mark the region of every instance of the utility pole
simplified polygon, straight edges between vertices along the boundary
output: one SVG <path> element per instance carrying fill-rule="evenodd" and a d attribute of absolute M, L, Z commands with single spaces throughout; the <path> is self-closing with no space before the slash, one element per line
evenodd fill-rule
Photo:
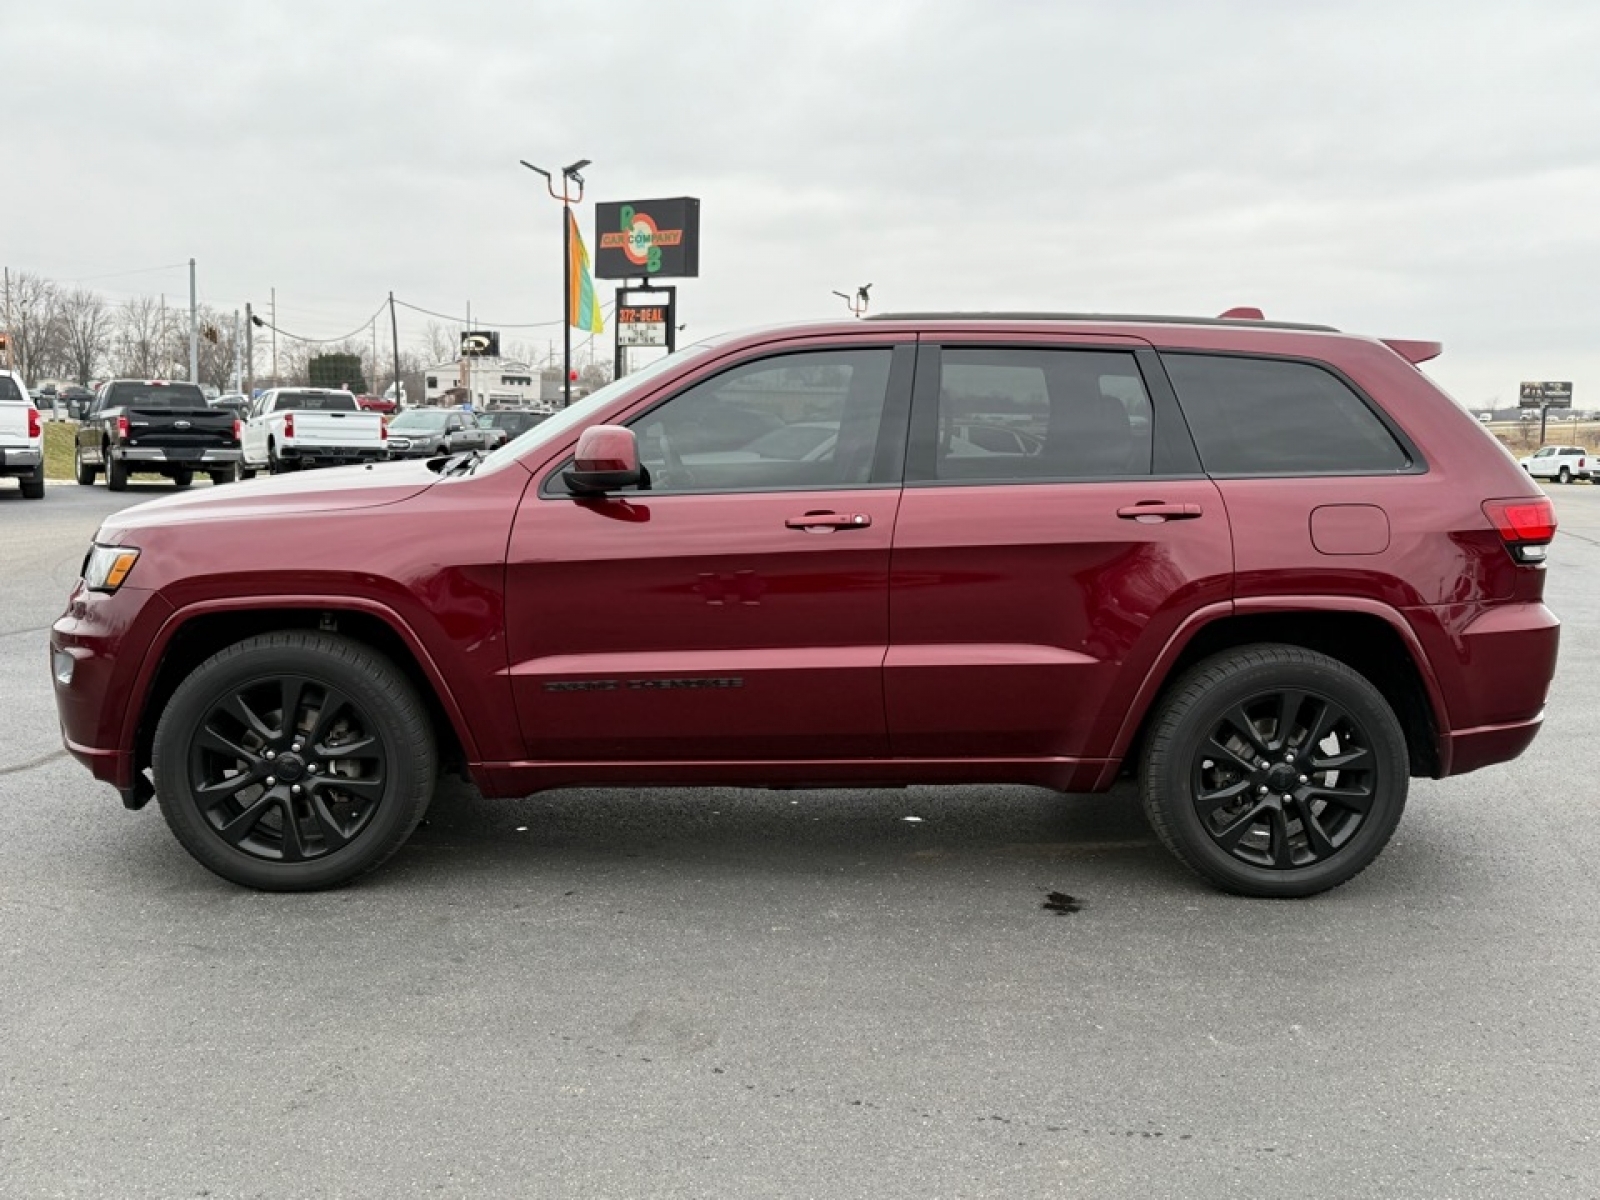
<path fill-rule="evenodd" d="M 197 311 L 196 270 L 195 260 L 192 256 L 189 262 L 190 286 L 190 317 L 189 356 L 189 382 L 198 385 L 198 334 Z"/>
<path fill-rule="evenodd" d="M 230 390 L 239 391 L 242 383 L 241 364 L 240 315 L 236 308 L 234 315 L 234 335 L 233 339 L 234 359 L 231 380 L 232 386 Z"/>
<path fill-rule="evenodd" d="M 11 369 L 13 364 L 11 317 L 10 289 L 9 284 L 9 266 L 4 268 L 4 330 L 6 334 L 5 349 L 5 364 L 7 369 Z"/>
<path fill-rule="evenodd" d="M 277 387 L 278 381 L 277 332 L 276 323 L 275 287 L 271 287 L 270 300 L 272 365 L 272 385 Z"/>
<path fill-rule="evenodd" d="M 247 399 L 253 399 L 254 388 L 253 363 L 253 339 L 254 317 L 251 304 L 247 302 L 245 308 L 244 332 L 245 336 L 245 361 L 246 365 L 244 383 L 242 390 Z"/>
<path fill-rule="evenodd" d="M 394 392 L 395 412 L 401 411 L 402 406 L 402 387 L 400 371 L 400 360 L 398 346 L 397 322 L 394 298 L 391 290 L 389 294 L 389 304 L 391 315 L 391 328 L 393 343 L 394 367 Z"/>

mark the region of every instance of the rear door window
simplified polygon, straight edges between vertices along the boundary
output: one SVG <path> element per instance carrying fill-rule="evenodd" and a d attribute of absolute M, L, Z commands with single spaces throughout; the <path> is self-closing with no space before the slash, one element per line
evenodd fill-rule
<path fill-rule="evenodd" d="M 1415 465 L 1412 456 L 1383 421 L 1354 389 L 1330 371 L 1308 362 L 1234 356 L 1166 352 L 1161 355 L 1198 448 L 1205 471 L 1213 475 L 1372 474 L 1406 471 Z"/>

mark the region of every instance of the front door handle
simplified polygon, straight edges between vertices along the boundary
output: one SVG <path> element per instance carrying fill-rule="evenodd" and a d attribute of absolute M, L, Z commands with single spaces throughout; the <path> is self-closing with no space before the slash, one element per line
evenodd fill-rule
<path fill-rule="evenodd" d="M 1185 520 L 1198 518 L 1203 513 L 1199 503 L 1168 503 L 1156 501 L 1149 501 L 1119 508 L 1116 513 L 1119 518 L 1138 521 L 1142 523 L 1159 523 L 1170 520 Z"/>
<path fill-rule="evenodd" d="M 788 519 L 785 523 L 787 528 L 813 532 L 824 532 L 834 530 L 867 528 L 872 524 L 870 515 L 863 513 L 837 513 L 829 511 L 807 513 L 801 516 Z"/>

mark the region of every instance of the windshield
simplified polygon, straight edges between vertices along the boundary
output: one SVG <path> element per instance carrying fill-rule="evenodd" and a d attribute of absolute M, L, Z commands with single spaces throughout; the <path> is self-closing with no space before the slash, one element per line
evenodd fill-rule
<path fill-rule="evenodd" d="M 188 383 L 150 382 L 121 382 L 110 384 L 105 407 L 130 407 L 148 409 L 170 409 L 195 408 L 204 409 L 208 407 L 198 386 Z"/>
<path fill-rule="evenodd" d="M 444 427 L 448 414 L 442 410 L 425 411 L 421 410 L 410 410 L 397 415 L 389 425 L 391 431 L 405 432 L 410 431 L 438 431 Z"/>
<path fill-rule="evenodd" d="M 725 339 L 718 337 L 704 340 L 656 360 L 644 367 L 606 385 L 566 409 L 560 410 L 492 452 L 483 460 L 478 473 L 492 470 L 517 458 L 538 444 L 560 438 L 571 430 L 592 422 L 595 413 L 634 389 L 646 386 L 661 376 L 679 370 L 689 361 L 706 353 Z"/>

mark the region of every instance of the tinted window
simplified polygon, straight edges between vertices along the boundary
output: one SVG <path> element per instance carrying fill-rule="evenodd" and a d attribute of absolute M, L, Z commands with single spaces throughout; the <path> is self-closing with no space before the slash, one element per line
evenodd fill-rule
<path fill-rule="evenodd" d="M 107 386 L 103 407 L 130 407 L 148 409 L 195 408 L 203 409 L 207 407 L 204 397 L 198 386 L 187 383 L 153 382 L 130 382 L 115 382 Z"/>
<path fill-rule="evenodd" d="M 22 401 L 22 393 L 13 379 L 7 375 L 0 375 L 0 400 L 7 401 Z"/>
<path fill-rule="evenodd" d="M 887 348 L 798 353 L 746 363 L 688 389 L 633 422 L 652 490 L 766 490 L 796 487 L 833 487 L 865 484 L 869 479 L 883 416 L 892 352 Z"/>
<path fill-rule="evenodd" d="M 274 411 L 299 410 L 344 411 L 358 411 L 358 406 L 352 394 L 343 392 L 327 393 L 297 392 L 279 392 L 274 405 Z"/>
<path fill-rule="evenodd" d="M 1214 474 L 1370 473 L 1401 471 L 1411 464 L 1406 452 L 1356 393 L 1328 370 L 1306 363 L 1264 359 L 1168 353 L 1164 361 L 1199 450 L 1205 470 Z"/>
<path fill-rule="evenodd" d="M 997 481 L 1121 477 L 1150 474 L 1152 443 L 1151 406 L 1133 355 L 1120 352 L 1064 350 L 944 348 L 941 357 L 938 435 L 933 474 L 937 479 Z"/>

